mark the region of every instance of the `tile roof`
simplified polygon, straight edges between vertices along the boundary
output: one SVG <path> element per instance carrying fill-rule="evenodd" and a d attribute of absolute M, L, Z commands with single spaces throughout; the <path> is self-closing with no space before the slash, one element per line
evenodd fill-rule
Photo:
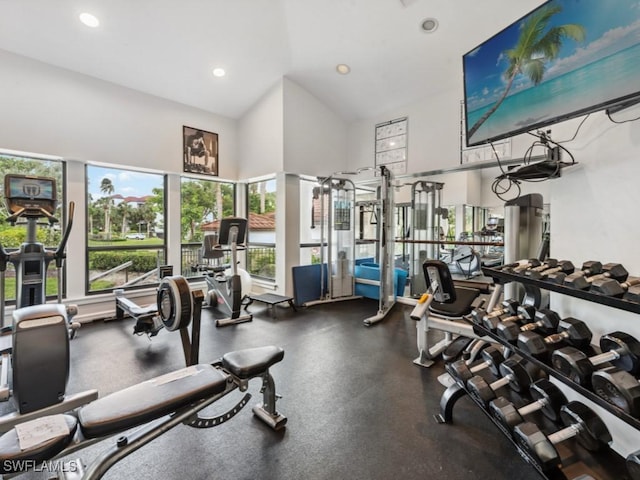
<path fill-rule="evenodd" d="M 249 229 L 253 231 L 271 231 L 275 230 L 275 212 L 268 212 L 270 213 L 261 214 L 251 213 L 248 218 L 249 222 Z M 215 231 L 219 229 L 219 220 L 214 221 L 201 224 L 201 230 L 206 231 Z"/>

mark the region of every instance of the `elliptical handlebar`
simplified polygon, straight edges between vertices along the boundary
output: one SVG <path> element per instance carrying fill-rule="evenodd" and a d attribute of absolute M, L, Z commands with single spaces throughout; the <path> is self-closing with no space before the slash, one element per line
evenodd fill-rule
<path fill-rule="evenodd" d="M 73 224 L 73 220 L 75 207 L 75 202 L 71 201 L 69 204 L 69 216 L 68 221 L 66 225 L 64 233 L 60 243 L 54 254 L 56 263 L 56 267 L 59 269 L 62 268 L 64 260 L 66 257 L 65 250 L 66 246 L 71 230 Z"/>
<path fill-rule="evenodd" d="M 8 221 L 13 227 L 17 221 L 20 217 L 22 217 L 26 210 L 26 208 L 22 207 L 18 209 L 4 220 Z"/>
<path fill-rule="evenodd" d="M 60 221 L 45 209 L 43 208 L 39 208 L 39 211 L 42 216 L 48 220 L 50 225 L 52 225 L 56 223 Z"/>

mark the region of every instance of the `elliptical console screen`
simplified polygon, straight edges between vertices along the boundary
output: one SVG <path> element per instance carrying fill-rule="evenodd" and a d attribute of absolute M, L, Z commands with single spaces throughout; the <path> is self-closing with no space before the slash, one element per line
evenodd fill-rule
<path fill-rule="evenodd" d="M 50 213 L 54 212 L 56 205 L 56 188 L 55 179 L 46 177 L 41 177 L 22 175 L 7 174 L 5 177 L 4 188 L 6 203 L 9 210 L 13 213 L 19 208 L 31 209 L 33 208 L 37 209 L 42 208 Z"/>

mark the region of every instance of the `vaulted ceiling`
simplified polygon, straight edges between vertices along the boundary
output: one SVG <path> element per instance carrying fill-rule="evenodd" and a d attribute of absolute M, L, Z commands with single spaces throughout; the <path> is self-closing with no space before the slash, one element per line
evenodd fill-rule
<path fill-rule="evenodd" d="M 0 48 L 60 67 L 232 118 L 239 118 L 263 95 L 283 77 L 289 78 L 310 92 L 347 121 L 371 117 L 451 89 L 452 82 L 459 82 L 462 96 L 462 55 L 532 9 L 541 4 L 542 0 L 152 0 L 0 0 Z M 98 28 L 89 28 L 78 21 L 78 14 L 89 11 L 101 20 Z M 427 34 L 421 27 L 424 19 L 436 18 L 438 28 Z M 345 76 L 336 72 L 336 64 L 348 64 L 352 72 Z M 226 76 L 215 78 L 211 71 L 216 67 L 225 68 Z"/>

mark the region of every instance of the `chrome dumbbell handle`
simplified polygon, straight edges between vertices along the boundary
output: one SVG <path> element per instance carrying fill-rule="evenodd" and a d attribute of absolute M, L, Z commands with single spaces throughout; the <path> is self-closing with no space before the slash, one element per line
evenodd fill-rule
<path fill-rule="evenodd" d="M 578 435 L 581 430 L 581 426 L 578 424 L 573 424 L 565 428 L 552 434 L 548 435 L 548 440 L 554 445 L 555 445 Z"/>

